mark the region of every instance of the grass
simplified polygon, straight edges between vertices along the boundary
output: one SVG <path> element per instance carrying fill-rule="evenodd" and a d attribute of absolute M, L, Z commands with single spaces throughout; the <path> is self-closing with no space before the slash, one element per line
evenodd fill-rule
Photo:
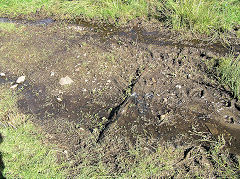
<path fill-rule="evenodd" d="M 0 31 L 12 32 L 16 30 L 16 25 L 11 23 L 0 23 Z"/>
<path fill-rule="evenodd" d="M 231 30 L 240 24 L 240 1 L 236 0 L 157 0 L 97 0 L 74 0 L 72 1 L 64 0 L 0 0 L 0 16 L 11 16 L 9 17 L 25 16 L 32 17 L 30 16 L 37 13 L 40 14 L 44 14 L 48 16 L 52 15 L 56 18 L 70 19 L 79 18 L 86 18 L 102 20 L 117 23 L 122 23 L 138 17 L 145 19 L 149 17 L 154 17 L 165 22 L 166 22 L 176 29 L 188 29 L 195 32 L 205 33 L 209 34 Z"/>
<path fill-rule="evenodd" d="M 135 156 L 137 162 L 130 163 L 133 166 L 127 173 L 122 176 L 124 178 L 155 178 L 162 177 L 171 178 L 171 176 L 178 178 L 211 178 L 216 176 L 226 178 L 238 178 L 238 172 L 240 168 L 239 163 L 234 164 L 229 157 L 230 156 L 228 152 L 225 148 L 225 141 L 223 137 L 219 137 L 218 141 L 212 141 L 212 143 L 209 151 L 204 150 L 201 146 L 195 146 L 191 149 L 189 157 L 181 161 L 181 157 L 184 151 L 181 147 L 177 149 L 173 148 L 170 146 L 165 147 L 159 146 L 156 151 L 150 155 L 145 156 L 137 150 L 136 150 L 131 154 Z M 186 171 L 186 167 L 190 169 L 190 171 Z M 204 161 L 203 158 L 207 159 L 208 162 Z"/>
<path fill-rule="evenodd" d="M 189 153 L 189 157 L 184 158 L 184 147 L 175 148 L 172 146 L 167 144 L 163 146 L 158 146 L 154 148 L 155 152 L 147 152 L 143 144 L 134 146 L 128 151 L 128 155 L 121 158 L 117 158 L 116 160 L 118 164 L 124 172 L 119 173 L 108 167 L 107 163 L 104 163 L 105 158 L 103 153 L 104 151 L 101 146 L 97 146 L 97 149 L 91 150 L 91 153 L 84 152 L 79 155 L 85 155 L 84 159 L 78 168 L 80 168 L 80 172 L 77 176 L 80 178 L 102 178 L 106 177 L 111 178 L 169 178 L 214 178 L 218 177 L 223 178 L 238 178 L 240 166 L 239 163 L 240 161 L 238 157 L 235 159 L 239 162 L 235 162 L 231 159 L 230 155 L 225 147 L 225 139 L 220 137 L 217 141 L 211 141 L 210 149 L 206 150 L 200 145 L 193 146 Z M 94 153 L 97 154 L 95 157 Z"/>
<path fill-rule="evenodd" d="M 18 26 L 18 28 L 15 24 L 11 23 L 1 23 L 0 21 L 0 36 L 3 36 L 7 34 L 8 33 L 19 33 L 23 32 L 23 28 L 22 26 Z"/>
<path fill-rule="evenodd" d="M 49 11 L 51 6 L 53 5 L 52 2 L 54 1 L 50 0 L 0 0 L 0 13 L 2 16 L 6 15 L 10 15 L 11 17 L 15 17 L 21 15 L 25 15 L 29 14 L 36 13 L 42 9 L 44 6 L 44 11 Z"/>
<path fill-rule="evenodd" d="M 236 26 L 240 24 L 240 1 L 236 0 L 178 0 L 168 0 L 162 5 L 160 10 L 165 14 L 162 14 L 167 20 L 170 24 L 172 24 L 175 29 L 188 29 L 199 32 L 204 33 L 223 32 L 221 31 L 232 30 Z"/>
<path fill-rule="evenodd" d="M 147 1 L 143 0 L 134 0 L 124 1 L 126 2 L 119 0 L 100 0 L 96 1 L 90 0 L 83 0 L 81 1 L 73 1 L 75 2 L 67 1 L 63 1 L 63 2 L 59 4 L 59 9 L 56 11 L 62 14 L 69 15 L 70 17 L 79 16 L 84 16 L 88 18 L 107 19 L 118 20 L 116 19 L 121 18 L 121 20 L 130 20 L 134 18 L 142 16 L 146 16 L 148 11 L 148 5 Z"/>
<path fill-rule="evenodd" d="M 99 1 L 91 0 L 72 1 L 64 0 L 10 0 L 6 1 L 4 0 L 0 0 L 0 15 L 5 15 L 9 16 L 14 17 L 21 15 L 27 15 L 41 11 L 49 15 L 53 14 L 60 18 L 68 18 L 72 19 L 76 17 L 81 16 L 87 18 L 107 19 L 111 19 L 115 20 L 118 18 L 126 19 L 130 19 L 147 14 L 148 3 L 144 0 L 130 0 L 126 1 L 116 0 L 97 0 Z"/>
<path fill-rule="evenodd" d="M 26 120 L 30 117 L 23 115 L 18 111 L 16 103 L 17 97 L 14 93 L 5 88 L 1 87 L 0 92 L 0 120 L 1 124 L 0 126 L 1 134 L 3 137 L 3 141 L 0 145 L 0 150 L 4 166 L 3 176 L 7 178 L 63 178 L 64 174 L 64 171 L 61 171 L 62 166 L 56 163 L 56 154 L 51 148 L 51 146 L 46 146 L 42 144 L 44 138 L 37 129 L 31 122 Z"/>
<path fill-rule="evenodd" d="M 240 99 L 240 56 L 239 56 L 236 58 L 232 57 L 234 56 L 230 56 L 228 57 L 217 59 L 213 59 L 210 63 L 209 61 L 208 67 L 211 71 L 213 68 L 213 71 L 217 76 L 222 84 L 232 92 L 234 97 Z"/>

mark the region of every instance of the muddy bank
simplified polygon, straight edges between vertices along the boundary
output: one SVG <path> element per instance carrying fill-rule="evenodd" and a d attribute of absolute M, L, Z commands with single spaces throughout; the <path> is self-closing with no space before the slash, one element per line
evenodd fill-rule
<path fill-rule="evenodd" d="M 1 71 L 7 74 L 7 78 L 0 78 L 0 84 L 10 85 L 19 76 L 24 74 L 27 78 L 26 82 L 18 87 L 19 92 L 22 96 L 18 103 L 20 109 L 25 113 L 34 115 L 36 118 L 33 122 L 43 128 L 49 141 L 58 144 L 63 151 L 65 156 L 75 167 L 79 166 L 83 158 L 78 158 L 80 153 L 84 151 L 89 155 L 94 156 L 90 159 L 94 164 L 94 158 L 98 155 L 97 148 L 101 145 L 104 158 L 103 162 L 110 166 L 113 171 L 124 172 L 124 167 L 118 165 L 117 160 L 123 156 L 127 157 L 130 146 L 134 146 L 138 138 L 149 139 L 154 139 L 153 143 L 147 145 L 153 147 L 158 144 L 170 142 L 174 148 L 183 147 L 188 148 L 198 144 L 204 139 L 211 141 L 224 134 L 232 153 L 239 154 L 240 148 L 240 118 L 236 100 L 210 75 L 206 73 L 207 69 L 205 62 L 214 58 L 218 58 L 228 53 L 230 49 L 218 44 L 205 45 L 194 40 L 190 41 L 179 42 L 179 37 L 164 28 L 157 31 L 149 31 L 145 28 L 135 26 L 121 30 L 114 27 L 107 28 L 84 23 L 79 25 L 54 22 L 47 26 L 24 26 L 23 31 L 16 33 L 8 33 L 0 38 L 0 56 Z M 61 78 L 68 76 L 74 81 L 71 85 L 62 86 L 58 83 Z"/>

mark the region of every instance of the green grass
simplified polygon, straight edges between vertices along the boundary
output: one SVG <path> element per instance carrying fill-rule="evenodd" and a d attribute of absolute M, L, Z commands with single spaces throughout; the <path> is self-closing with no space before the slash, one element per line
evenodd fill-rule
<path fill-rule="evenodd" d="M 239 178 L 240 166 L 240 159 L 239 157 L 237 158 L 238 162 L 238 164 L 233 164 L 229 157 L 230 156 L 228 150 L 225 149 L 226 143 L 225 138 L 224 140 L 223 136 L 219 136 L 218 139 L 218 141 L 214 141 L 213 146 L 212 144 L 209 152 L 207 152 L 208 159 L 209 157 L 214 164 L 215 169 L 215 173 L 216 175 L 221 177 L 222 178 Z"/>
<path fill-rule="evenodd" d="M 193 31 L 197 31 L 203 33 L 207 33 L 209 34 L 215 32 L 219 32 L 228 30 L 232 30 L 235 26 L 240 24 L 240 1 L 236 0 L 178 0 L 166 0 L 166 3 L 162 4 L 161 9 L 159 9 L 163 12 L 162 16 L 165 16 L 166 20 L 176 29 L 189 29 Z"/>
<path fill-rule="evenodd" d="M 8 33 L 19 33 L 23 32 L 23 28 L 24 30 L 23 26 L 16 26 L 15 24 L 11 23 L 1 23 L 0 21 L 0 36 L 3 36 Z"/>
<path fill-rule="evenodd" d="M 1 132 L 4 137 L 3 141 L 0 145 L 0 150 L 3 156 L 3 161 L 5 168 L 3 174 L 6 178 L 63 178 L 64 174 L 61 170 L 61 165 L 56 163 L 56 159 L 55 152 L 48 147 L 44 146 L 41 141 L 43 137 L 37 133 L 36 129 L 31 123 L 27 123 L 22 125 L 15 129 L 9 127 L 1 129 Z"/>
<path fill-rule="evenodd" d="M 0 92 L 0 132 L 3 137 L 3 141 L 0 145 L 0 151 L 2 155 L 2 159 L 5 166 L 3 174 L 6 178 L 64 178 L 64 171 L 61 171 L 62 166 L 56 163 L 56 153 L 51 146 L 45 146 L 42 142 L 44 138 L 40 133 L 36 127 L 27 120 L 29 117 L 23 114 L 19 113 L 16 103 L 17 97 L 14 93 L 5 88 L 1 87 Z"/>
<path fill-rule="evenodd" d="M 116 0 L 83 0 L 79 1 L 57 0 L 10 0 L 6 1 L 4 0 L 0 0 L 0 15 L 7 15 L 13 17 L 21 15 L 27 15 L 41 11 L 49 15 L 52 14 L 59 18 L 68 18 L 72 19 L 80 16 L 86 18 L 93 18 L 105 20 L 110 19 L 116 20 L 117 18 L 121 18 L 127 20 L 140 16 L 147 15 L 148 9 L 148 5 L 147 1 L 143 0 L 130 0 L 126 1 Z"/>
<path fill-rule="evenodd" d="M 206 151 L 203 147 L 199 146 L 193 146 L 188 158 L 183 159 L 184 149 L 183 147 L 175 148 L 170 145 L 160 146 L 154 149 L 157 151 L 150 153 L 146 152 L 146 148 L 140 146 L 136 146 L 129 150 L 129 156 L 122 158 L 117 158 L 118 164 L 125 172 L 121 173 L 116 173 L 109 169 L 106 163 L 101 162 L 104 160 L 104 156 L 101 151 L 101 147 L 98 148 L 99 152 L 99 156 L 95 157 L 94 156 L 90 157 L 93 154 L 81 154 L 86 156 L 79 167 L 81 171 L 77 178 L 106 178 L 104 177 L 113 178 L 156 178 L 160 177 L 169 178 L 172 176 L 175 178 L 213 178 L 217 177 L 224 178 L 238 178 L 239 173 L 240 165 L 232 161 L 227 149 L 225 147 L 225 142 L 224 138 L 219 137 L 218 141 L 211 141 L 210 150 Z M 91 164 L 92 160 L 95 161 L 94 165 Z M 239 157 L 235 158 L 240 162 Z M 185 171 L 188 167 L 190 171 Z"/>
<path fill-rule="evenodd" d="M 25 15 L 33 13 L 35 13 L 43 8 L 45 11 L 49 11 L 50 10 L 49 8 L 53 5 L 52 2 L 54 1 L 50 0 L 0 0 L 0 13 L 2 16 L 7 15 L 14 17 L 21 15 Z"/>
<path fill-rule="evenodd" d="M 219 78 L 221 82 L 222 83 L 226 86 L 229 87 L 233 94 L 233 95 L 239 99 L 240 99 L 240 56 L 239 56 L 236 58 L 230 57 L 214 60 L 216 64 L 215 70 L 216 74 Z"/>
<path fill-rule="evenodd" d="M 217 141 L 211 141 L 211 146 L 209 151 L 203 150 L 202 146 L 194 146 L 190 153 L 190 157 L 185 159 L 181 165 L 181 161 L 184 150 L 180 147 L 177 149 L 175 149 L 170 146 L 165 147 L 159 146 L 156 151 L 150 155 L 144 156 L 139 150 L 139 149 L 132 151 L 131 155 L 132 155 L 136 158 L 135 162 L 128 163 L 132 166 L 130 170 L 121 177 L 124 178 L 158 178 L 156 177 L 172 178 L 169 176 L 173 176 L 177 178 L 212 178 L 217 176 L 223 178 L 238 178 L 238 173 L 236 172 L 240 170 L 240 165 L 232 162 L 229 155 L 224 138 L 220 136 Z M 186 168 L 184 167 L 189 167 L 190 171 L 186 173 Z M 202 161 L 203 158 L 207 159 L 208 157 L 209 161 Z M 240 158 L 236 159 L 240 162 Z"/>
<path fill-rule="evenodd" d="M 57 11 L 61 14 L 66 14 L 70 16 L 85 16 L 89 18 L 106 19 L 110 19 L 115 20 L 119 18 L 123 20 L 130 20 L 136 17 L 139 17 L 146 16 L 148 11 L 148 3 L 144 0 L 130 0 L 123 2 L 125 1 L 117 0 L 100 0 L 96 1 L 92 0 L 84 0 L 80 1 L 73 1 L 75 2 L 68 1 L 64 1 L 60 3 L 59 8 Z"/>
<path fill-rule="evenodd" d="M 16 25 L 11 23 L 0 23 L 0 31 L 12 32 L 16 30 Z"/>
<path fill-rule="evenodd" d="M 56 18 L 70 19 L 79 18 L 86 18 L 95 19 L 113 22 L 122 23 L 137 17 L 148 19 L 146 18 L 150 16 L 163 20 L 176 29 L 188 29 L 195 32 L 205 33 L 209 34 L 231 30 L 240 24 L 240 0 L 162 0 L 88 0 L 72 0 L 74 1 L 63 0 L 0 0 L 0 16 L 8 16 L 13 17 L 22 16 L 30 17 L 38 12 L 49 16 L 52 15 Z"/>

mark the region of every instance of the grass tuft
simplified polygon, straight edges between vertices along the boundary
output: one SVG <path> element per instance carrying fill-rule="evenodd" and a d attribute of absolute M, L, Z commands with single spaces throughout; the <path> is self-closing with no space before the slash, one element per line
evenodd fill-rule
<path fill-rule="evenodd" d="M 240 24 L 240 1 L 236 0 L 219 0 L 221 1 L 213 0 L 165 0 L 160 9 L 163 14 L 162 15 L 166 17 L 167 21 L 176 29 L 190 29 L 190 30 L 209 34 L 215 32 L 219 32 L 223 31 L 232 30 L 235 26 Z"/>
<path fill-rule="evenodd" d="M 217 75 L 220 77 L 220 81 L 224 84 L 228 86 L 230 88 L 234 95 L 235 98 L 236 96 L 239 100 L 240 98 L 240 57 L 239 55 L 236 59 L 232 58 L 234 57 L 222 58 L 218 60 L 218 64 L 216 68 Z"/>

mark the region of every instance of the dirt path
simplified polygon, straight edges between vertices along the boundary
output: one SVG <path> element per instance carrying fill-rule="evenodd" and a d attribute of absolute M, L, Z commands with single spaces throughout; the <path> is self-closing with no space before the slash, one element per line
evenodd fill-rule
<path fill-rule="evenodd" d="M 225 55 L 230 50 L 218 44 L 204 45 L 193 40 L 189 41 L 180 41 L 179 36 L 162 27 L 157 28 L 146 24 L 135 24 L 124 29 L 118 29 L 113 27 L 99 26 L 84 23 L 77 25 L 49 21 L 49 25 L 28 23 L 18 25 L 22 30 L 14 33 L 6 33 L 0 36 L 0 71 L 6 73 L 7 79 L 0 78 L 0 83 L 9 83 L 14 81 L 19 75 L 25 75 L 27 80 L 19 88 L 23 97 L 18 103 L 20 108 L 26 113 L 36 116 L 35 123 L 43 128 L 46 133 L 49 142 L 54 142 L 61 148 L 67 160 L 73 161 L 73 165 L 77 167 L 82 159 L 78 154 L 84 151 L 93 156 L 99 155 L 98 147 L 100 146 L 106 163 L 116 171 L 122 170 L 117 161 L 119 157 L 125 156 L 130 146 L 134 145 L 138 138 L 148 139 L 155 139 L 155 142 L 147 145 L 152 146 L 169 141 L 175 147 L 184 146 L 188 148 L 199 142 L 202 138 L 216 138 L 223 134 L 229 143 L 232 152 L 239 154 L 240 148 L 240 113 L 236 103 L 230 94 L 221 87 L 212 76 L 207 73 L 206 61 Z M 67 76 L 74 80 L 71 85 L 60 85 L 58 80 Z M 234 46 L 236 51 L 240 47 Z M 94 161 L 94 156 L 90 160 Z"/>

